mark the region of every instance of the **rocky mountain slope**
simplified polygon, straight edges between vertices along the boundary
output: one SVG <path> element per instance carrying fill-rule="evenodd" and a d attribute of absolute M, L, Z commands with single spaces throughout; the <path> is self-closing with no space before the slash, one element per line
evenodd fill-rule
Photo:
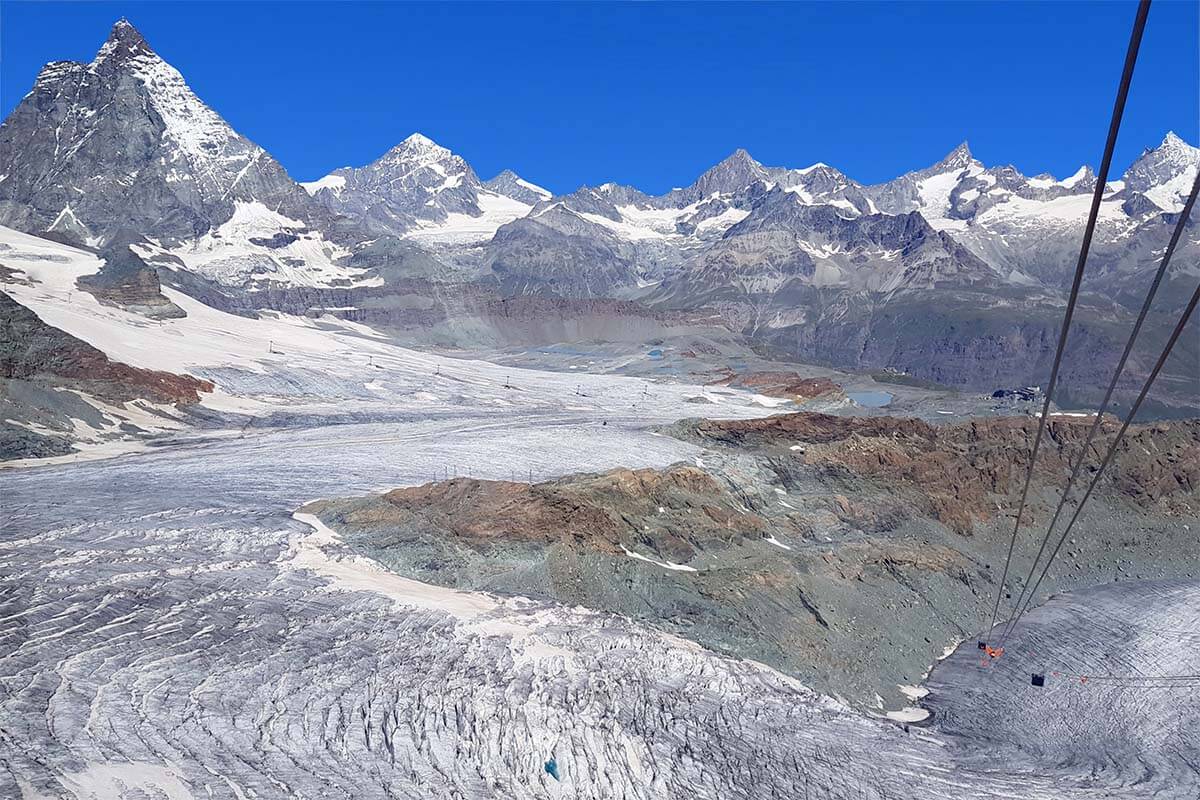
<path fill-rule="evenodd" d="M 1 136 L 0 222 L 20 229 L 55 232 L 82 241 L 102 239 L 122 225 L 148 236 L 175 241 L 195 239 L 232 218 L 237 202 L 260 202 L 284 216 L 310 221 L 316 207 L 270 155 L 241 136 L 195 96 L 176 70 L 160 58 L 129 22 L 121 20 L 91 63 L 53 62 L 41 71 L 33 88 L 4 123 Z"/>
<path fill-rule="evenodd" d="M 705 448 L 701 458 L 662 469 L 621 469 L 533 483 L 457 478 L 360 498 L 316 502 L 307 508 L 338 530 L 352 547 L 401 574 L 440 585 L 545 598 L 640 618 L 712 648 L 763 661 L 825 691 L 838 691 L 871 708 L 879 695 L 892 704 L 902 702 L 898 684 L 915 685 L 941 652 L 979 629 L 991 608 L 1036 422 L 1026 418 L 1002 418 L 936 427 L 914 419 L 837 417 L 804 413 L 736 421 L 690 420 L 671 427 L 672 434 Z M 1137 426 L 1125 442 L 1086 519 L 1087 534 L 1071 541 L 1042 589 L 1046 593 L 1105 580 L 1194 574 L 1197 564 L 1189 549 L 1200 501 L 1200 420 Z M 1019 543 L 1013 585 L 1019 585 L 1063 475 L 1078 452 L 1090 420 L 1057 416 L 1052 422 L 1033 493 L 1033 521 Z M 1107 424 L 1094 446 L 1099 452 L 1116 429 Z"/>
<path fill-rule="evenodd" d="M 413 280 L 425 281 L 436 292 L 552 297 L 564 304 L 620 299 L 671 312 L 693 312 L 783 357 L 855 369 L 894 369 L 946 384 L 976 389 L 1043 382 L 1096 177 L 1086 165 L 1067 178 L 1024 175 L 1013 166 L 985 166 L 962 144 L 938 163 L 878 185 L 864 185 L 823 162 L 803 168 L 765 166 L 739 149 L 688 185 L 656 197 L 612 182 L 556 196 L 509 171 L 482 182 L 464 158 L 416 133 L 367 166 L 342 168 L 301 187 L 276 162 L 205 106 L 127 21 L 120 21 L 92 63 L 52 62 L 0 130 L 0 224 L 92 247 L 108 247 L 121 231 L 131 232 L 132 251 L 166 284 L 241 309 L 303 305 L 322 294 L 342 293 L 337 308 L 404 304 Z M 1082 331 L 1071 342 L 1064 388 L 1087 402 L 1100 390 L 1095 367 L 1111 365 L 1200 165 L 1200 151 L 1171 132 L 1105 188 L 1079 319 Z M 1168 313 L 1200 275 L 1200 228 L 1189 226 L 1147 331 L 1150 346 L 1170 326 Z M 1185 337 L 1184 351 L 1169 368 L 1159 399 L 1179 407 L 1200 392 L 1195 337 Z M 152 291 L 149 273 L 130 269 L 123 282 L 126 300 Z M 1137 355 L 1130 381 L 1135 385 L 1147 356 Z"/>
<path fill-rule="evenodd" d="M 171 407 L 195 404 L 203 392 L 212 392 L 213 383 L 190 376 L 137 368 L 113 360 L 93 346 L 48 324 L 0 291 L 0 460 L 54 456 L 73 452 L 76 441 L 108 436 L 146 435 L 179 426 L 179 418 L 171 413 Z"/>
<path fill-rule="evenodd" d="M 90 246 L 103 246 L 117 231 L 130 230 L 172 251 L 186 269 L 223 281 L 279 280 L 304 285 L 329 281 L 339 249 L 334 221 L 264 150 L 237 133 L 189 89 L 180 73 L 159 57 L 130 23 L 121 19 L 91 63 L 53 62 L 41 70 L 34 87 L 0 127 L 0 224 Z"/>
<path fill-rule="evenodd" d="M 527 214 L 534 204 L 549 197 L 549 192 L 523 180 L 513 172 L 507 170 L 484 184 L 465 160 L 416 132 L 373 163 L 361 168 L 342 168 L 304 187 L 332 213 L 345 215 L 361 222 L 374 232 L 399 235 L 411 233 L 436 239 L 448 238 L 454 241 L 471 241 L 477 233 L 484 239 L 500 225 Z"/>

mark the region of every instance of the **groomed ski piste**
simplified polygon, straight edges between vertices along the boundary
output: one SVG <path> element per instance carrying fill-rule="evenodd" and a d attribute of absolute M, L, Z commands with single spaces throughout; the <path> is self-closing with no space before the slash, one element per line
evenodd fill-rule
<path fill-rule="evenodd" d="M 781 401 L 733 389 L 608 376 L 557 373 L 498 366 L 483 361 L 434 355 L 396 346 L 386 336 L 363 325 L 329 316 L 312 318 L 262 311 L 257 319 L 221 312 L 164 285 L 163 294 L 187 313 L 183 318 L 155 320 L 100 302 L 76 285 L 77 278 L 98 272 L 103 261 L 89 252 L 0 227 L 0 260 L 26 280 L 3 284 L 4 291 L 47 323 L 92 344 L 114 360 L 137 367 L 186 374 L 213 381 L 217 391 L 203 395 L 190 416 L 211 416 L 209 427 L 227 433 L 287 424 L 293 425 L 400 419 L 411 420 L 488 418 L 502 428 L 523 416 L 536 416 L 544 426 L 612 427 L 615 446 L 617 429 L 642 428 L 696 414 L 696 406 L 686 400 L 705 397 L 705 412 L 733 418 L 766 415 Z M 640 433 L 638 445 L 619 448 L 628 466 L 661 464 L 641 461 L 636 452 L 661 450 L 647 433 Z M 102 408 L 116 419 L 135 417 L 144 422 L 147 403 L 138 401 L 123 408 Z M 178 412 L 161 407 L 152 423 L 165 430 L 184 428 L 168 420 Z M 482 460 L 467 454 L 453 461 L 453 441 L 447 442 L 446 468 Z M 136 441 L 103 446 L 102 455 L 140 447 Z M 534 477 L 551 474 L 550 468 L 532 467 Z M 379 435 L 374 430 L 344 435 Z"/>
<path fill-rule="evenodd" d="M 1196 631 L 1200 592 L 1194 582 L 1100 587 L 1026 614 L 1012 636 L 1013 659 L 985 671 L 970 640 L 930 675 L 927 726 L 868 716 L 760 664 L 718 654 L 623 618 L 514 598 L 455 591 L 402 578 L 342 546 L 337 534 L 300 510 L 308 500 L 417 484 L 450 474 L 517 480 L 616 467 L 661 466 L 702 457 L 700 449 L 652 431 L 654 425 L 697 414 L 690 397 L 707 396 L 706 416 L 745 417 L 778 413 L 747 392 L 617 377 L 522 370 L 404 350 L 369 328 L 330 318 L 230 316 L 164 288 L 188 316 L 159 323 L 98 303 L 74 283 L 101 266 L 91 253 L 0 229 L 0 261 L 32 280 L 3 288 L 47 322 L 134 366 L 193 374 L 218 384 L 165 443 L 113 458 L 114 449 L 0 471 L 0 796 L 28 798 L 612 798 L 1191 798 L 1200 780 L 1194 692 L 1053 682 L 1045 694 L 1030 689 L 1025 650 L 1088 654 L 1086 668 L 1175 669 L 1196 651 L 1193 640 L 1169 631 Z M 1104 636 L 1087 619 L 1122 628 L 1122 636 Z"/>

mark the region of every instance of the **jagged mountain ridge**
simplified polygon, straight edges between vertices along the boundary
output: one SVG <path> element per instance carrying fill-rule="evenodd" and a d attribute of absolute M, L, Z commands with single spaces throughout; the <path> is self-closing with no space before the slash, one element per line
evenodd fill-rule
<path fill-rule="evenodd" d="M 259 201 L 281 214 L 310 224 L 319 221 L 319 209 L 264 150 L 238 134 L 190 90 L 177 70 L 158 57 L 132 25 L 121 19 L 91 63 L 53 62 L 41 70 L 34 87 L 0 128 L 0 223 L 28 230 L 49 231 L 84 240 L 99 240 L 120 227 L 134 227 L 144 234 L 172 242 L 197 238 L 233 217 L 237 201 Z"/>
<path fill-rule="evenodd" d="M 946 233 L 992 269 L 994 279 L 1007 285 L 1061 288 L 1069 278 L 1096 179 L 1087 165 L 1061 181 L 1049 175 L 1025 176 L 1012 165 L 984 167 L 963 143 L 937 164 L 877 185 L 862 185 L 822 162 L 803 169 L 763 166 L 741 149 L 702 175 L 692 186 L 651 197 L 632 187 L 610 184 L 582 188 L 532 210 L 533 217 L 556 205 L 575 215 L 576 234 L 605 239 L 614 234 L 642 251 L 652 244 L 655 252 L 637 261 L 649 262 L 659 270 L 628 270 L 626 288 L 671 277 L 673 267 L 706 261 L 693 252 L 699 249 L 729 250 L 722 238 L 733 234 L 731 229 L 758 214 L 777 215 L 777 209 L 765 200 L 773 191 L 787 192 L 801 205 L 832 208 L 845 219 L 882 213 L 896 217 L 917 212 L 937 231 Z M 1155 243 L 1160 251 L 1161 217 L 1178 213 L 1200 163 L 1200 152 L 1169 132 L 1161 145 L 1148 150 L 1129 170 L 1130 185 L 1118 180 L 1106 186 L 1094 255 L 1112 273 L 1127 273 L 1144 263 L 1130 249 L 1130 242 Z M 798 229 L 785 232 L 795 243 L 780 257 L 799 261 L 822 245 Z M 842 282 L 844 288 L 860 288 L 872 282 L 865 277 Z M 556 242 L 546 239 L 539 244 L 553 252 Z M 525 246 L 531 252 L 539 248 L 532 238 Z M 523 225 L 503 237 L 507 244 Z M 898 240 L 889 251 L 904 249 Z"/>
<path fill-rule="evenodd" d="M 506 170 L 485 184 L 464 159 L 419 133 L 414 133 L 374 162 L 361 168 L 344 167 L 304 186 L 315 199 L 332 212 L 345 215 L 360 221 L 373 231 L 397 235 L 429 228 L 461 228 L 472 220 L 493 228 L 524 215 L 537 203 L 549 197 L 551 193 Z"/>
<path fill-rule="evenodd" d="M 186 291 L 217 292 L 242 309 L 283 291 L 384 289 L 409 277 L 455 285 L 474 281 L 509 295 L 550 295 L 565 299 L 619 298 L 686 310 L 716 304 L 722 324 L 773 343 L 786 340 L 789 355 L 841 362 L 847 333 L 869 325 L 898 294 L 908 296 L 883 316 L 883 329 L 894 331 L 906 315 L 955 309 L 955 318 L 942 319 L 938 342 L 884 357 L 866 341 L 854 351 L 857 367 L 892 366 L 903 369 L 955 346 L 949 338 L 974 335 L 958 311 L 1016 303 L 1052 310 L 1070 273 L 1096 178 L 1086 166 L 1067 179 L 1024 175 L 1012 166 L 986 167 L 962 144 L 937 164 L 877 185 L 863 185 L 823 162 L 800 169 L 764 166 L 740 149 L 685 187 L 657 196 L 611 182 L 556 196 L 508 171 L 482 182 L 465 159 L 416 133 L 364 168 L 345 167 L 303 186 L 291 180 L 281 166 L 205 106 L 127 22 L 120 21 L 92 64 L 51 63 L 0 132 L 0 224 L 97 248 L 123 229 L 145 238 L 133 254 L 157 270 L 164 283 Z M 1171 134 L 1106 187 L 1086 292 L 1130 306 L 1152 270 L 1200 162 L 1200 151 Z M 1191 226 L 1169 279 L 1194 274 L 1200 238 Z M 1043 337 L 1039 327 L 1006 353 L 1014 369 L 1038 360 L 1024 352 Z M 117 148 L 131 133 L 141 147 Z M 1011 292 L 997 301 L 995 288 Z"/>
<path fill-rule="evenodd" d="M 351 285 L 370 276 L 342 269 L 356 243 L 377 235 L 404 236 L 441 252 L 464 245 L 486 252 L 470 256 L 484 277 L 504 281 L 516 269 L 529 275 L 521 291 L 630 293 L 673 276 L 690 264 L 712 263 L 699 252 L 714 247 L 713 258 L 732 248 L 724 239 L 735 225 L 753 226 L 756 213 L 778 218 L 778 199 L 766 200 L 774 189 L 789 193 L 802 205 L 834 207 L 840 217 L 918 212 L 935 230 L 947 232 L 991 268 L 1002 284 L 1060 286 L 1095 179 L 1087 166 L 1063 181 L 1046 175 L 1027 177 L 1011 166 L 984 167 L 963 143 L 937 164 L 871 187 L 821 162 L 802 169 L 763 166 L 741 148 L 684 187 L 656 197 L 612 182 L 557 197 L 508 170 L 483 183 L 464 158 L 416 133 L 367 166 L 342 168 L 301 187 L 266 152 L 239 135 L 190 91 L 177 71 L 160 59 L 131 24 L 121 19 L 92 63 L 52 62 L 0 131 L 0 223 L 95 246 L 122 227 L 159 240 L 191 270 L 224 285 Z M 1124 244 L 1149 238 L 1139 227 L 1165 213 L 1177 212 L 1200 160 L 1200 152 L 1170 132 L 1160 146 L 1147 150 L 1109 190 L 1103 208 L 1096 257 L 1111 262 L 1110 273 L 1128 273 Z M 597 266 L 612 277 L 599 283 L 562 273 L 581 257 L 612 256 L 612 263 Z M 824 245 L 799 228 L 784 232 L 794 245 L 775 257 L 800 261 Z M 846 288 L 884 287 L 864 274 L 839 283 Z M 555 263 L 555 280 L 539 284 L 537 264 Z M 117 146 L 130 131 L 140 132 L 142 148 Z M 241 250 L 226 253 L 230 240 L 240 240 Z M 898 240 L 882 252 L 904 251 Z"/>

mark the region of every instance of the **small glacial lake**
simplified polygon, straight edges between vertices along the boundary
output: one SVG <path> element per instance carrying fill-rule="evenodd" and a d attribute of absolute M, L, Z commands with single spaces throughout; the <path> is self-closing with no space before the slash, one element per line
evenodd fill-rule
<path fill-rule="evenodd" d="M 879 391 L 851 391 L 846 394 L 853 402 L 861 406 L 873 408 L 879 408 L 888 406 L 893 399 L 893 395 L 887 392 Z"/>

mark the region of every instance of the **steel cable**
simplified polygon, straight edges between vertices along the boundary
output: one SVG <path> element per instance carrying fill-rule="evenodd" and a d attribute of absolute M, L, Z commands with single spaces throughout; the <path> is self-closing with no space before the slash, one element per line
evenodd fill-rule
<path fill-rule="evenodd" d="M 1086 458 L 1095 435 L 1101 426 L 1104 414 L 1108 409 L 1113 394 L 1180 239 L 1200 191 L 1200 172 L 1198 172 L 1190 193 L 1178 220 L 1145 299 L 1101 404 L 1090 427 L 1080 452 L 1073 465 L 1071 473 L 1024 582 L 1022 590 L 1013 607 L 1020 608 L 1029 588 L 1029 582 L 1033 577 Z"/>
<path fill-rule="evenodd" d="M 1002 643 L 1011 632 L 1034 598 L 1049 569 L 1116 452 L 1147 394 L 1187 324 L 1200 299 L 1200 285 L 1198 285 L 1150 373 L 1146 379 L 1135 402 L 1126 416 L 1116 436 L 1110 445 L 1098 469 L 1058 540 L 1036 582 L 1027 594 L 1023 604 L 1009 621 L 1001 638 Z"/>
<path fill-rule="evenodd" d="M 1114 106 L 1102 161 L 1098 172 L 1089 215 L 1058 341 L 1056 351 L 1025 480 L 1001 579 L 998 588 L 990 623 L 985 633 L 994 628 L 1005 586 L 1036 460 L 1042 438 L 1064 351 L 1106 183 L 1141 41 L 1150 7 L 1150 0 L 1140 0 L 1127 51 L 1120 84 Z"/>

